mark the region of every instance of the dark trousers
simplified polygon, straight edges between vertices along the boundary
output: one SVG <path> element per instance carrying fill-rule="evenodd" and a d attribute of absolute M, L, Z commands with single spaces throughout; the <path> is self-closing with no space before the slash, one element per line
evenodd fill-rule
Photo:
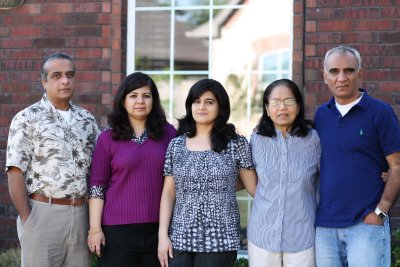
<path fill-rule="evenodd" d="M 102 227 L 105 237 L 106 244 L 102 253 L 102 255 L 99 259 L 99 267 L 117 267 L 121 266 L 142 267 L 161 267 L 157 256 L 158 238 L 158 223 L 146 223 L 144 224 L 131 224 L 127 225 L 103 226 Z"/>
<path fill-rule="evenodd" d="M 190 252 L 177 250 L 173 249 L 173 258 L 169 258 L 169 266 L 172 267 L 232 267 L 234 264 L 237 257 L 237 251 L 215 252 L 204 253 L 202 252 Z"/>

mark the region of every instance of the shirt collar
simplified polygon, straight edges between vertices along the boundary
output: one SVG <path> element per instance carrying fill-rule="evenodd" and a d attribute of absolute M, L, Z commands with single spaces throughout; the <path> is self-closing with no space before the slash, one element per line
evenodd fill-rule
<path fill-rule="evenodd" d="M 359 106 L 364 109 L 367 109 L 369 105 L 369 103 L 370 97 L 365 89 L 359 88 L 359 91 L 363 93 L 362 97 L 359 103 L 358 103 L 354 106 Z M 335 98 L 333 97 L 331 97 L 327 104 L 328 108 L 331 109 L 336 106 L 335 103 Z"/>

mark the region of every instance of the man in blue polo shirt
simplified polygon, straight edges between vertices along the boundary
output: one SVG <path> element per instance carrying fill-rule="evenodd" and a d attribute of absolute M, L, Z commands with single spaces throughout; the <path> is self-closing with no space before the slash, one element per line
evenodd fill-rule
<path fill-rule="evenodd" d="M 388 218 L 388 213 L 395 200 L 400 187 L 400 129 L 398 119 L 389 105 L 372 97 L 364 89 L 359 89 L 362 75 L 360 54 L 355 48 L 344 46 L 339 46 L 328 51 L 325 56 L 324 65 L 324 80 L 333 94 L 332 99 L 320 107 L 315 114 L 315 127 L 320 137 L 322 152 L 320 167 L 320 202 L 317 210 L 316 225 L 316 258 L 318 267 L 345 266 L 390 266 L 390 230 Z M 381 173 L 390 169 L 389 175 L 386 185 L 381 178 Z"/>

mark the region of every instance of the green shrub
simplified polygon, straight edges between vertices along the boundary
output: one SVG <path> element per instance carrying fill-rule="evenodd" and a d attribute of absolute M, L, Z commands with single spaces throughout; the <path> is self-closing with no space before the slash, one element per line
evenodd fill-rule
<path fill-rule="evenodd" d="M 391 239 L 391 257 L 392 255 L 391 261 L 392 259 L 391 267 L 400 267 L 400 230 L 398 227 L 398 229 L 392 232 Z"/>
<path fill-rule="evenodd" d="M 17 267 L 21 266 L 20 261 L 20 249 L 18 248 L 13 248 L 1 252 L 0 255 L 0 267 Z"/>
<path fill-rule="evenodd" d="M 237 258 L 236 262 L 235 262 L 233 267 L 248 267 L 248 259 L 242 258 L 238 259 Z"/>

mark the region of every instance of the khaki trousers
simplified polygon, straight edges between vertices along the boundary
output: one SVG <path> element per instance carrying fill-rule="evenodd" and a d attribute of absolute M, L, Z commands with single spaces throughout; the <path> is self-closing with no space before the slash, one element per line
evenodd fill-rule
<path fill-rule="evenodd" d="M 88 205 L 78 206 L 59 205 L 40 202 L 30 199 L 31 209 L 31 213 L 22 226 L 19 216 L 17 222 L 17 229 L 21 247 L 22 267 L 56 267 L 60 266 L 71 267 L 87 267 L 91 266 L 90 253 L 87 246 L 88 216 Z"/>
<path fill-rule="evenodd" d="M 255 245 L 249 241 L 248 245 L 249 267 L 300 267 L 316 267 L 315 258 L 315 252 L 314 247 L 308 249 L 303 251 L 293 253 L 283 252 L 271 252 L 263 249 Z"/>

